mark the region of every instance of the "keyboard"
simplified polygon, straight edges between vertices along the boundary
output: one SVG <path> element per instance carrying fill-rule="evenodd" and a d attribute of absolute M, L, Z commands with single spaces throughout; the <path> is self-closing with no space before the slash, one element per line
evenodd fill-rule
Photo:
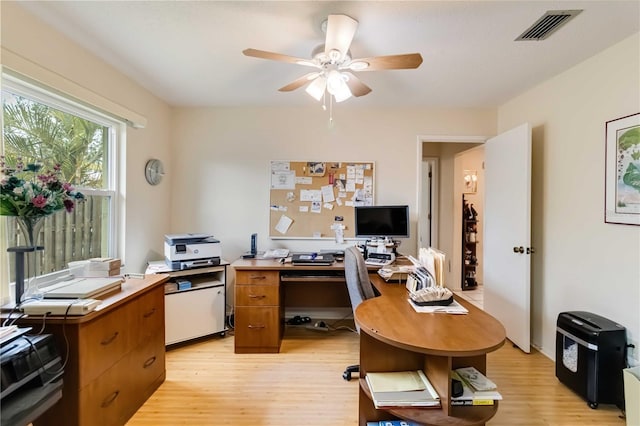
<path fill-rule="evenodd" d="M 365 264 L 373 266 L 385 266 L 391 264 L 392 262 L 391 260 L 387 260 L 379 258 L 369 258 L 365 260 Z"/>

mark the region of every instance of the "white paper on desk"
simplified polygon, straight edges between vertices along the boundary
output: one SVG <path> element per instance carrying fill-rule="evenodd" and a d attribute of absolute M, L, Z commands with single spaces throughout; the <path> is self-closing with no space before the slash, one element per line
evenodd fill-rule
<path fill-rule="evenodd" d="M 163 259 L 159 261 L 149 261 L 145 273 L 149 274 L 153 273 L 166 272 L 171 271 L 171 269 L 166 263 Z"/>
<path fill-rule="evenodd" d="M 280 232 L 282 234 L 286 234 L 293 221 L 293 220 L 285 215 L 282 215 L 279 220 L 275 227 L 276 231 Z"/>
<path fill-rule="evenodd" d="M 437 313 L 460 314 L 467 314 L 468 310 L 461 305 L 455 300 L 451 304 L 447 306 L 419 306 L 414 303 L 411 299 L 407 299 L 410 304 L 416 312 L 423 313 Z"/>

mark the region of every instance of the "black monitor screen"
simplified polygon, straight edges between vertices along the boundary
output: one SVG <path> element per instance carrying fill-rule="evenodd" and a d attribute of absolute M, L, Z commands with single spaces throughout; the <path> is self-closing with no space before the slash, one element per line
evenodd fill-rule
<path fill-rule="evenodd" d="M 409 238 L 409 209 L 407 205 L 397 205 L 395 206 L 361 206 L 355 207 L 355 234 L 356 238 L 369 238 L 384 237 Z"/>

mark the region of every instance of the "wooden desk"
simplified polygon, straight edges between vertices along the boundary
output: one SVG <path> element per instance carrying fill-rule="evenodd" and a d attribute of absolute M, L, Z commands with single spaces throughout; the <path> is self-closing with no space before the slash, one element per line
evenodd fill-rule
<path fill-rule="evenodd" d="M 330 266 L 302 266 L 271 260 L 240 259 L 232 263 L 236 275 L 235 286 L 235 353 L 279 353 L 284 327 L 284 306 L 311 307 L 347 307 L 351 306 L 344 276 L 344 266 L 342 262 L 336 262 Z"/>
<path fill-rule="evenodd" d="M 385 283 L 377 274 L 370 274 L 371 280 L 382 296 L 364 301 L 356 308 L 355 319 L 360 328 L 360 371 L 359 424 L 363 426 L 368 421 L 376 421 L 397 418 L 414 421 L 425 425 L 452 426 L 482 425 L 497 413 L 498 403 L 492 406 L 450 406 L 451 387 L 451 370 L 460 367 L 473 366 L 486 375 L 486 354 L 496 350 L 504 344 L 507 335 L 503 325 L 490 315 L 461 299 L 455 299 L 469 310 L 469 314 L 463 315 L 417 313 L 408 303 L 406 288 L 402 285 Z M 423 370 L 439 394 L 442 404 L 442 409 L 397 408 L 381 410 L 375 409 L 365 378 L 367 372 Z"/>
<path fill-rule="evenodd" d="M 50 316 L 46 318 L 44 332 L 53 334 L 61 356 L 68 359 L 64 369 L 62 399 L 33 423 L 37 426 L 42 425 L 88 426 L 124 424 L 162 383 L 165 379 L 164 296 L 164 283 L 168 278 L 167 274 L 148 275 L 143 279 L 129 279 L 122 284 L 121 291 L 104 299 L 95 311 L 83 316 Z M 30 326 L 37 331 L 43 326 L 42 316 L 21 318 L 17 323 L 21 326 Z"/>

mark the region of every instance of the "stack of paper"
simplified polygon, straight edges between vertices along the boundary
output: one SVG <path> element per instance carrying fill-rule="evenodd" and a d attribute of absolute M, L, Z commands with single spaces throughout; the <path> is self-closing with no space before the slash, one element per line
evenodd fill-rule
<path fill-rule="evenodd" d="M 463 392 L 461 396 L 451 398 L 451 405 L 494 405 L 496 400 L 502 400 L 502 396 L 497 390 L 497 385 L 473 367 L 457 368 L 452 373 L 452 378 L 462 382 Z"/>
<path fill-rule="evenodd" d="M 375 408 L 391 407 L 441 407 L 439 396 L 425 375 L 420 369 L 416 371 L 380 372 L 371 372 L 366 374 L 366 380 L 371 392 Z"/>

